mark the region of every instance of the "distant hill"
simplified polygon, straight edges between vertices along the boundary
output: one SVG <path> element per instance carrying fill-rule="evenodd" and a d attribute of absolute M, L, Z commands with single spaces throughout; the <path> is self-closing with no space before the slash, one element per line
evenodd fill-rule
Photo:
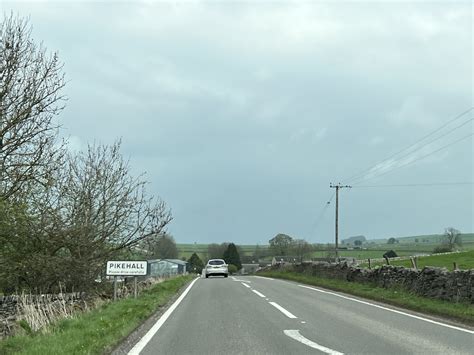
<path fill-rule="evenodd" d="M 343 244 L 347 244 L 354 245 L 356 241 L 366 242 L 366 237 L 362 235 L 358 236 L 353 236 L 346 239 L 344 239 L 340 242 Z"/>
<path fill-rule="evenodd" d="M 428 235 L 424 235 L 408 236 L 402 237 L 392 236 L 398 240 L 400 244 L 417 243 L 425 243 L 436 244 L 442 242 L 443 238 L 443 234 L 432 234 Z M 461 235 L 464 243 L 465 242 L 469 243 L 474 241 L 474 233 L 462 233 Z M 381 239 L 370 239 L 366 242 L 374 242 L 378 244 L 383 244 L 387 242 L 389 238 L 385 238 Z"/>

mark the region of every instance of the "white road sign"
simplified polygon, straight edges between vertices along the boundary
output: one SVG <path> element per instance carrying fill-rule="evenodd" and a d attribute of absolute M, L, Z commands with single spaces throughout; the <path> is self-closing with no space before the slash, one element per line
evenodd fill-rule
<path fill-rule="evenodd" d="M 147 261 L 107 261 L 107 267 L 106 274 L 109 276 L 143 276 L 147 274 Z"/>

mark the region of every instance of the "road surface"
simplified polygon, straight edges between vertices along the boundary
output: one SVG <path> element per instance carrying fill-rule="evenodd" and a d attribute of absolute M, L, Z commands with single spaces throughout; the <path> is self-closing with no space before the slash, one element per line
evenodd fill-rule
<path fill-rule="evenodd" d="M 227 277 L 199 278 L 181 297 L 181 302 L 167 312 L 168 318 L 160 320 L 129 354 L 293 354 L 472 354 L 474 347 L 474 330 L 431 320 L 420 316 L 342 294 L 287 281 L 250 276 Z"/>

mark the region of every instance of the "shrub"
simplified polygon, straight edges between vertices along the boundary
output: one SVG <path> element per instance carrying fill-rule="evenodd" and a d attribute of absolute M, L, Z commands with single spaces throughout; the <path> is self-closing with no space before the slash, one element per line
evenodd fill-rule
<path fill-rule="evenodd" d="M 234 264 L 229 264 L 228 266 L 228 270 L 231 275 L 236 273 L 238 270 L 237 266 L 233 265 Z"/>
<path fill-rule="evenodd" d="M 452 246 L 448 245 L 440 245 L 442 246 L 437 246 L 433 251 L 434 254 L 440 253 L 451 252 L 452 250 Z"/>
<path fill-rule="evenodd" d="M 395 252 L 396 251 L 390 250 L 383 254 L 384 259 L 385 258 L 391 258 L 398 257 L 397 253 Z"/>

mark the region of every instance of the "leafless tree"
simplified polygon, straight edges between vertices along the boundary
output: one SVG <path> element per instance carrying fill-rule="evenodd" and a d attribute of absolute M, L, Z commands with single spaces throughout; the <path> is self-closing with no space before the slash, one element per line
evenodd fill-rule
<path fill-rule="evenodd" d="M 164 202 L 148 196 L 145 188 L 147 183 L 142 176 L 134 177 L 131 172 L 128 162 L 124 160 L 120 152 L 120 141 L 110 146 L 89 146 L 87 152 L 68 157 L 68 171 L 60 192 L 63 200 L 62 206 L 70 223 L 70 227 L 94 242 L 100 244 L 106 243 L 110 250 L 117 250 L 132 246 L 148 236 L 163 233 L 165 227 L 171 220 L 171 213 L 166 207 Z"/>
<path fill-rule="evenodd" d="M 60 93 L 65 84 L 62 64 L 59 60 L 57 53 L 48 54 L 42 44 L 36 44 L 31 37 L 31 27 L 28 20 L 12 14 L 4 17 L 0 25 L 0 197 L 7 198 L 23 189 L 28 182 L 47 183 L 52 169 L 57 166 L 54 162 L 57 158 L 58 153 L 63 151 L 57 141 L 58 126 L 53 118 L 64 108 L 65 96 Z"/>
<path fill-rule="evenodd" d="M 455 245 L 461 246 L 462 244 L 461 232 L 453 227 L 449 227 L 445 229 L 445 232 L 443 236 L 444 240 L 444 243 L 448 245 L 451 249 L 453 249 Z"/>
<path fill-rule="evenodd" d="M 296 239 L 291 242 L 291 248 L 293 253 L 297 258 L 299 262 L 305 261 L 304 260 L 304 258 L 308 256 L 312 251 L 312 246 L 306 240 L 302 239 Z"/>
<path fill-rule="evenodd" d="M 71 271 L 57 277 L 71 286 L 85 289 L 103 269 L 103 264 L 107 259 L 117 257 L 123 251 L 151 237 L 164 234 L 168 224 L 172 219 L 171 213 L 163 201 L 148 195 L 146 191 L 146 182 L 143 176 L 134 177 L 129 165 L 120 152 L 120 141 L 110 146 L 100 145 L 90 145 L 86 151 L 76 154 L 68 153 L 65 158 L 62 169 L 56 171 L 51 185 L 41 186 L 30 195 L 30 209 L 37 222 L 35 234 L 31 237 L 43 239 L 43 245 L 47 246 L 43 253 L 49 258 L 58 257 L 57 261 Z"/>

